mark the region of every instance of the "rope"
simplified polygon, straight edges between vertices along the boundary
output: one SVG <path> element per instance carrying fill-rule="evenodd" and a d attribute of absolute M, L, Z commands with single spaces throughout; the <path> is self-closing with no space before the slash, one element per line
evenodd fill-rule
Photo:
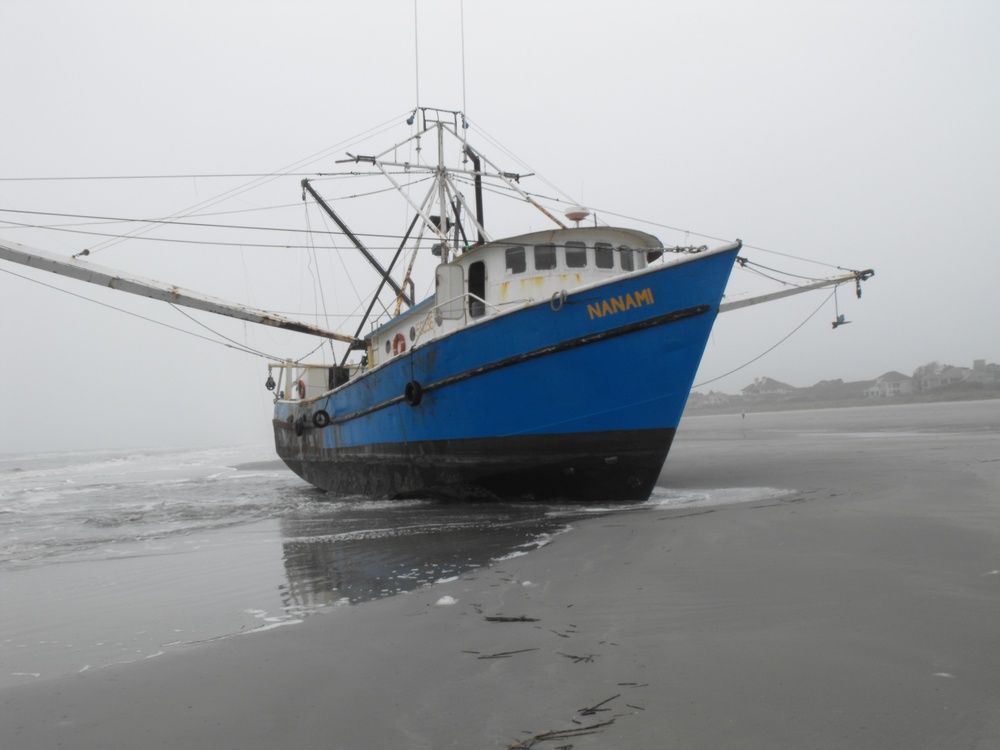
<path fill-rule="evenodd" d="M 262 352 L 251 349 L 236 342 L 228 344 L 160 321 L 72 292 L 5 269 L 0 267 L 0 271 L 19 278 L 86 301 L 152 323 L 219 345 L 266 359 L 277 360 L 282 358 Z M 222 335 L 213 331 L 217 335 Z"/>
<path fill-rule="evenodd" d="M 808 316 L 795 328 L 775 344 L 757 356 L 736 368 L 709 380 L 698 383 L 692 386 L 692 389 L 700 387 L 717 381 L 741 370 L 765 356 L 782 344 L 799 330 L 813 317 L 819 312 L 836 292 L 835 286 L 833 292 Z"/>
<path fill-rule="evenodd" d="M 755 270 L 762 269 L 778 274 L 792 278 L 809 281 L 815 281 L 814 277 L 795 274 L 766 266 L 762 264 L 751 261 L 747 259 L 743 262 L 743 267 L 752 266 L 753 268 L 747 269 L 754 271 L 765 278 L 777 281 L 781 281 Z"/>
<path fill-rule="evenodd" d="M 324 287 L 319 278 L 320 270 L 314 239 L 314 235 L 310 233 L 309 238 L 310 247 L 308 251 L 308 258 L 307 269 L 309 269 L 313 280 L 314 294 L 318 295 L 323 311 L 323 319 L 327 328 L 331 328 L 329 315 L 324 292 Z M 306 225 L 311 231 L 311 225 L 309 217 L 308 205 L 303 202 L 303 207 Z M 333 341 L 331 338 L 329 341 L 332 357 L 336 360 L 336 353 L 333 345 Z"/>
<path fill-rule="evenodd" d="M 280 227 L 183 221 L 172 219 L 145 219 L 23 210 L 19 209 L 0 209 L 0 214 L 8 213 L 41 216 L 59 217 L 73 219 L 86 219 L 91 224 L 137 223 L 142 224 L 157 224 L 215 229 L 230 229 L 299 234 L 310 234 L 312 230 L 293 227 Z M 2 220 L 4 224 L 33 228 L 50 229 L 63 229 L 67 227 L 80 226 L 80 223 L 61 225 L 46 225 L 28 224 L 6 220 Z M 333 199 L 344 200 L 358 198 L 396 190 L 393 187 Z M 389 239 L 398 239 L 400 235 L 355 233 L 361 236 Z M 201 214 L 197 216 L 224 215 L 228 213 L 239 213 L 251 211 L 260 211 L 266 209 L 244 209 L 240 211 Z M 300 204 L 296 203 L 269 208 L 279 209 L 294 208 Z M 112 234 L 104 234 L 98 236 L 123 237 L 128 235 Z M 433 178 L 427 177 L 412 182 L 413 185 Z M 92 234 L 78 229 L 81 234 Z M 334 233 L 343 234 L 338 230 L 330 230 Z"/>
<path fill-rule="evenodd" d="M 351 138 L 284 167 L 268 175 L 262 176 L 242 185 L 223 192 L 212 198 L 206 199 L 190 207 L 169 215 L 168 219 L 189 215 L 195 211 L 216 205 L 229 198 L 235 197 L 284 176 L 291 171 L 299 169 L 327 156 L 333 152 L 359 143 L 395 125 L 399 118 L 397 114 L 391 119 L 364 132 L 355 138 Z M 125 240 L 139 236 L 153 230 L 157 226 L 153 224 L 124 235 L 119 235 L 90 249 L 91 255 Z"/>
<path fill-rule="evenodd" d="M 229 342 L 233 345 L 229 348 L 239 348 L 244 351 L 265 358 L 272 358 L 261 352 L 250 349 L 244 345 L 216 331 L 207 325 L 172 303 L 166 303 L 171 307 L 188 319 L 222 339 Z M 123 310 L 121 312 L 128 312 Z"/>
<path fill-rule="evenodd" d="M 310 245 L 283 243 L 260 243 L 208 240 L 185 239 L 160 237 L 132 236 L 103 232 L 95 232 L 76 229 L 69 229 L 57 226 L 43 226 L 5 220 L 1 222 L 6 226 L 36 229 L 44 229 L 81 235 L 113 238 L 120 237 L 135 240 L 192 245 L 224 247 L 245 247 L 279 249 L 292 249 L 296 250 L 309 249 Z M 379 235 L 359 233 L 358 237 L 376 237 L 388 239 L 399 239 L 400 235 Z M 393 246 L 380 246 L 369 246 L 369 249 L 391 250 Z M 305 232 L 305 230 L 288 229 L 279 231 L 296 232 Z M 338 234 L 338 230 L 330 229 L 327 234 Z"/>

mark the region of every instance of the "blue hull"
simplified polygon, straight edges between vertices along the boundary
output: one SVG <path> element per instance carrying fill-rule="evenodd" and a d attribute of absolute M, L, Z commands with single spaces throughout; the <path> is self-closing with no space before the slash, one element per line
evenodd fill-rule
<path fill-rule="evenodd" d="M 277 450 L 282 459 L 307 481 L 336 494 L 381 497 L 443 496 L 591 500 L 646 500 L 661 471 L 705 347 L 737 252 L 731 249 L 672 265 L 658 266 L 568 294 L 565 299 L 542 303 L 488 319 L 413 349 L 316 400 L 276 403 L 274 425 Z M 321 409 L 329 418 L 329 425 L 315 428 L 313 417 Z"/>

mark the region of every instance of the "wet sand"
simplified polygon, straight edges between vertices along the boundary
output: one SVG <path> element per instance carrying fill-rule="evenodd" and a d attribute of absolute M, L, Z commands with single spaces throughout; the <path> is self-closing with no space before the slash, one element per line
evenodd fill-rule
<path fill-rule="evenodd" d="M 507 747 L 640 748 L 993 748 L 1000 743 L 1000 401 L 966 405 L 932 405 L 686 419 L 661 482 L 676 488 L 772 487 L 794 491 L 772 500 L 684 510 L 641 510 L 584 521 L 543 549 L 409 594 L 336 609 L 297 624 L 185 648 L 146 661 L 0 690 L 0 748 L 275 748 L 503 748 Z M 539 736 L 604 724 L 581 735 Z"/>

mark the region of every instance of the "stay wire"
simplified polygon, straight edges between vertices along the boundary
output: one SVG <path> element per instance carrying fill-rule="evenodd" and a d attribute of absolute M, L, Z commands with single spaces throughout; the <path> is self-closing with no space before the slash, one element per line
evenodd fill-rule
<path fill-rule="evenodd" d="M 229 348 L 266 359 L 279 360 L 279 357 L 251 349 L 238 343 L 230 344 L 187 330 L 105 303 L 17 273 L 0 267 L 0 271 L 10 275 L 48 288 L 67 295 L 149 322 L 156 324 L 187 335 Z"/>
<path fill-rule="evenodd" d="M 216 205 L 229 198 L 235 197 L 284 176 L 288 173 L 312 163 L 328 155 L 333 151 L 348 147 L 354 143 L 359 143 L 392 126 L 398 121 L 399 114 L 390 119 L 365 131 L 361 134 L 297 161 L 268 175 L 257 178 L 241 186 L 236 187 L 169 215 L 169 219 L 188 215 L 195 211 Z M 125 240 L 141 235 L 153 230 L 157 225 L 153 224 L 135 230 L 134 232 L 100 244 L 94 248 L 90 248 L 91 253 L 98 252 Z"/>
<path fill-rule="evenodd" d="M 14 209 L 0 209 L 0 214 L 10 213 L 37 216 L 46 216 L 88 220 L 87 225 L 98 225 L 118 223 L 156 224 L 213 229 L 231 229 L 270 232 L 281 232 L 299 234 L 309 234 L 311 230 L 292 227 L 261 226 L 183 221 L 172 219 L 139 219 L 133 218 L 37 211 Z M 66 227 L 81 226 L 81 224 L 49 225 L 36 225 L 0 219 L 5 224 L 30 228 L 47 229 L 62 229 Z M 338 200 L 363 197 L 396 189 L 391 187 L 384 190 L 375 191 L 345 197 Z M 397 239 L 399 235 L 383 234 L 369 234 L 359 233 L 360 236 Z M 300 204 L 289 204 L 278 208 L 294 208 Z M 127 235 L 104 234 L 99 236 L 126 237 Z M 207 215 L 223 215 L 221 214 L 204 214 Z"/>
<path fill-rule="evenodd" d="M 737 372 L 747 367 L 768 354 L 786 341 L 799 330 L 821 310 L 826 304 L 836 293 L 836 288 L 835 286 L 833 292 L 823 300 L 821 304 L 795 328 L 780 340 L 763 352 L 757 356 L 736 368 L 709 380 L 694 384 L 691 389 L 707 385 L 717 381 Z"/>
<path fill-rule="evenodd" d="M 326 327 L 330 329 L 330 318 L 326 302 L 323 285 L 320 280 L 320 276 L 319 261 L 316 253 L 316 249 L 314 239 L 314 235 L 308 234 L 308 241 L 310 245 L 309 252 L 309 263 L 306 267 L 314 269 L 313 280 L 314 292 L 318 294 L 323 310 L 323 317 Z M 309 217 L 308 205 L 303 201 L 306 226 L 311 230 L 311 223 Z M 332 357 L 336 362 L 336 352 L 331 338 L 329 342 Z"/>
<path fill-rule="evenodd" d="M 0 182 L 47 182 L 70 181 L 118 181 L 131 180 L 208 179 L 232 179 L 263 178 L 275 176 L 275 173 L 255 173 L 248 173 L 159 174 L 143 175 L 89 175 L 67 176 L 27 177 L 10 177 L 0 176 Z M 280 176 L 296 177 L 333 176 L 338 174 L 347 175 L 353 173 L 282 172 Z"/>
<path fill-rule="evenodd" d="M 261 352 L 253 350 L 238 342 L 213 329 L 173 303 L 166 303 L 179 313 L 201 327 L 222 339 L 229 342 L 233 345 L 231 348 L 239 348 L 243 351 L 254 354 L 261 357 L 275 359 Z"/>
<path fill-rule="evenodd" d="M 755 269 L 761 269 L 792 278 L 809 281 L 814 279 L 812 277 L 796 274 L 767 266 L 752 261 L 746 260 L 743 265 L 744 267 L 751 266 L 748 270 L 752 270 L 762 276 L 776 281 L 780 280 L 763 273 Z M 779 282 L 782 283 L 791 283 L 789 282 Z"/>
<path fill-rule="evenodd" d="M 563 196 L 568 202 L 575 203 L 575 199 L 539 173 L 530 165 L 518 157 L 488 133 L 481 126 L 473 124 L 473 128 L 495 147 L 513 161 L 519 164 L 552 189 Z"/>
<path fill-rule="evenodd" d="M 300 364 L 309 357 L 316 352 L 326 344 L 328 340 L 321 340 L 319 344 L 311 350 L 304 355 L 297 359 L 292 361 L 296 364 Z M 330 341 L 331 345 L 332 347 L 332 341 Z M 336 360 L 336 357 L 333 358 Z"/>
<path fill-rule="evenodd" d="M 257 243 L 228 241 L 136 236 L 129 236 L 128 239 L 150 242 L 172 243 L 176 244 L 224 247 L 238 247 L 280 249 L 293 249 L 297 250 L 308 249 L 310 245 L 283 243 Z M 97 232 L 53 226 L 43 226 L 7 221 L 1 221 L 5 226 L 33 229 L 48 229 L 55 231 L 88 236 L 107 237 L 123 237 L 123 235 L 104 232 Z M 383 239 L 399 239 L 396 235 L 361 235 L 357 236 L 373 236 Z M 392 249 L 389 245 L 373 249 Z M 331 229 L 327 234 L 336 234 L 340 233 Z M 290 229 L 291 232 L 303 230 Z"/>

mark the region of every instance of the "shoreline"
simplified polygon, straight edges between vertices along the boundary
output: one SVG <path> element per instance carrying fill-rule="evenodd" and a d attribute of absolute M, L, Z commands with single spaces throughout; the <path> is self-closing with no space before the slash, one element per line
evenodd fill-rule
<path fill-rule="evenodd" d="M 886 748 L 988 747 L 1000 742 L 1000 634 L 1000 403 L 988 409 L 925 409 L 862 420 L 849 413 L 706 418 L 684 425 L 660 483 L 675 489 L 766 487 L 795 491 L 785 496 L 720 506 L 664 510 L 653 507 L 573 522 L 575 529 L 538 550 L 405 594 L 327 612 L 295 625 L 186 648 L 143 662 L 0 691 L 0 742 L 5 748 L 72 747 L 264 747 L 287 746 L 437 748 L 532 747 L 542 734 L 612 722 L 565 741 L 577 748 Z"/>
<path fill-rule="evenodd" d="M 685 410 L 683 417 L 710 416 L 728 414 L 780 412 L 806 410 L 817 410 L 890 406 L 926 405 L 937 403 L 963 403 L 975 401 L 988 401 L 1000 399 L 1000 388 L 995 389 L 959 390 L 946 394 L 937 393 L 927 394 L 913 393 L 888 397 L 868 398 L 849 398 L 825 400 L 813 400 L 793 397 L 782 401 L 770 401 L 765 398 L 758 398 L 742 402 L 736 402 L 714 405 L 706 405 L 688 406 Z M 729 394 L 722 394 L 736 399 L 741 397 Z"/>

